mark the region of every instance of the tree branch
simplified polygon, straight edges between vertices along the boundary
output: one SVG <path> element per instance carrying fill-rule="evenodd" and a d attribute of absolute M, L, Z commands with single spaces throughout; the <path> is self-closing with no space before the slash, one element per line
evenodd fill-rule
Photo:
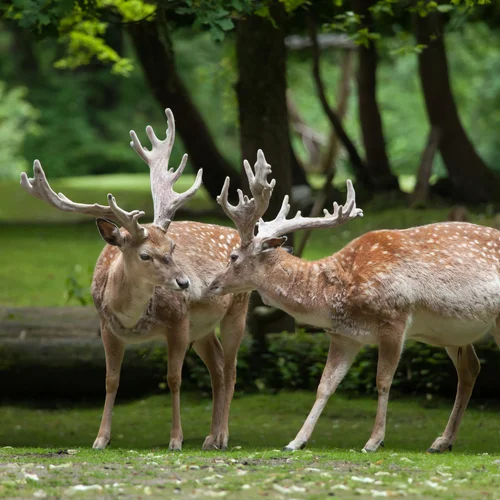
<path fill-rule="evenodd" d="M 372 186 L 366 167 L 355 146 L 347 134 L 339 118 L 329 104 L 321 77 L 320 68 L 320 53 L 317 38 L 316 25 L 311 16 L 308 16 L 307 22 L 312 46 L 313 66 L 313 75 L 317 91 L 322 107 L 337 135 L 347 151 L 357 180 L 364 189 Z"/>

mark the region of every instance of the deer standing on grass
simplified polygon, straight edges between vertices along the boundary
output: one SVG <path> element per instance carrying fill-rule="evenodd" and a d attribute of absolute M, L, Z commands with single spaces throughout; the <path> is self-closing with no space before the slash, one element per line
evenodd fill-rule
<path fill-rule="evenodd" d="M 61 210 L 97 216 L 98 230 L 107 244 L 98 258 L 92 284 L 92 296 L 101 320 L 101 334 L 106 356 L 106 398 L 100 428 L 93 447 L 103 449 L 110 443 L 112 412 L 117 392 L 125 345 L 160 338 L 166 339 L 168 346 L 168 372 L 167 379 L 172 401 L 172 426 L 169 448 L 180 451 L 183 439 L 180 414 L 181 371 L 185 354 L 190 343 L 207 366 L 212 379 L 213 403 L 211 430 L 203 445 L 203 449 L 223 449 L 227 448 L 229 410 L 234 391 L 237 353 L 244 331 L 249 294 L 245 293 L 218 297 L 209 292 L 209 283 L 226 267 L 229 252 L 240 241 L 237 232 L 229 228 L 193 222 L 171 222 L 176 210 L 196 193 L 201 184 L 202 173 L 200 169 L 192 187 L 180 195 L 172 190 L 183 171 L 188 158 L 185 154 L 178 169 L 167 169 L 175 135 L 175 123 L 171 111 L 167 109 L 168 128 L 166 139 L 160 142 L 149 125 L 146 130 L 152 145 L 152 151 L 144 149 L 133 130 L 131 146 L 150 167 L 151 187 L 154 204 L 154 223 L 142 225 L 137 220 L 145 214 L 139 211 L 126 212 L 118 207 L 112 194 L 108 195 L 109 206 L 78 204 L 51 189 L 39 161 L 34 161 L 34 179 L 29 179 L 23 172 L 20 185 L 30 194 Z M 220 323 L 222 346 L 215 334 L 215 326 Z M 121 230 L 114 223 L 122 225 Z"/>
<path fill-rule="evenodd" d="M 326 211 L 323 218 L 304 218 L 299 213 L 292 219 L 285 218 L 290 210 L 287 196 L 276 218 L 268 223 L 259 218 L 267 207 L 274 183 L 267 183 L 266 178 L 258 177 L 259 188 L 254 187 L 255 178 L 251 175 L 252 200 L 239 193 L 239 203 L 236 207 L 228 203 L 229 178 L 225 183 L 218 201 L 239 230 L 242 244 L 230 254 L 230 266 L 210 285 L 213 291 L 219 293 L 243 293 L 256 289 L 267 304 L 280 308 L 301 322 L 323 328 L 329 333 L 331 339 L 328 357 L 318 389 L 315 403 L 300 431 L 285 449 L 296 450 L 305 446 L 326 403 L 344 377 L 362 345 L 374 343 L 380 346 L 376 382 L 378 393 L 378 406 L 373 431 L 362 451 L 376 451 L 384 442 L 389 392 L 405 340 L 411 339 L 445 348 L 457 370 L 458 380 L 456 399 L 445 432 L 435 440 L 428 451 L 436 453 L 451 449 L 481 366 L 472 345 L 491 330 L 496 341 L 500 346 L 500 232 L 494 229 L 467 223 L 447 222 L 400 230 L 382 230 L 369 232 L 353 241 L 332 256 L 313 262 L 302 260 L 291 255 L 281 247 L 286 240 L 285 234 L 299 230 L 315 228 L 333 228 L 363 214 L 355 203 L 355 193 L 351 183 L 347 181 L 347 200 L 344 206 L 334 205 L 332 215 Z"/>

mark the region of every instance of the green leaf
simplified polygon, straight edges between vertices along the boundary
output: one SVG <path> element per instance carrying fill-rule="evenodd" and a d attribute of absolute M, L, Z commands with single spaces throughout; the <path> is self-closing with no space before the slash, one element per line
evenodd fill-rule
<path fill-rule="evenodd" d="M 437 10 L 442 13 L 444 13 L 452 11 L 454 9 L 453 5 L 447 4 L 442 4 L 437 6 Z"/>
<path fill-rule="evenodd" d="M 232 20 L 233 19 L 226 17 L 228 18 L 216 19 L 214 22 L 224 31 L 228 31 L 234 28 L 234 24 Z"/>

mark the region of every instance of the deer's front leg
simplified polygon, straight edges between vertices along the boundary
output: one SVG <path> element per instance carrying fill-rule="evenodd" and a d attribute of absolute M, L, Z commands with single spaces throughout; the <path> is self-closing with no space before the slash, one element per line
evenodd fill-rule
<path fill-rule="evenodd" d="M 249 298 L 249 294 L 238 294 L 234 296 L 233 304 L 221 322 L 221 337 L 224 354 L 224 370 L 225 392 L 223 416 L 221 422 L 220 445 L 221 449 L 226 449 L 228 445 L 229 433 L 229 422 L 230 408 L 234 393 L 236 378 L 237 355 L 242 339 L 244 335 Z"/>
<path fill-rule="evenodd" d="M 109 331 L 105 323 L 101 321 L 101 336 L 105 351 L 106 367 L 106 398 L 100 427 L 96 438 L 93 445 L 93 449 L 103 449 L 107 447 L 110 442 L 111 434 L 112 413 L 119 384 L 120 372 L 124 354 L 124 343 L 117 338 L 113 333 Z"/>
<path fill-rule="evenodd" d="M 378 403 L 375 424 L 370 438 L 362 450 L 365 452 L 373 452 L 383 445 L 385 435 L 387 410 L 390 390 L 395 372 L 399 363 L 404 341 L 404 328 L 403 331 L 385 332 L 379 343 L 379 353 L 377 371 L 377 377 Z"/>
<path fill-rule="evenodd" d="M 224 397 L 224 375 L 223 371 L 224 361 L 224 356 L 221 345 L 214 333 L 195 341 L 193 347 L 208 368 L 211 377 L 213 404 L 212 405 L 212 418 L 210 434 L 205 440 L 203 447 L 204 450 L 212 450 L 221 448 L 220 435 L 221 422 L 223 413 Z"/>
<path fill-rule="evenodd" d="M 330 343 L 328 357 L 317 392 L 316 400 L 305 422 L 294 440 L 289 443 L 284 449 L 287 451 L 291 451 L 304 448 L 309 440 L 317 421 L 323 410 L 329 398 L 334 392 L 348 371 L 355 357 L 363 345 L 358 342 L 349 338 L 336 335 L 332 335 Z"/>
<path fill-rule="evenodd" d="M 172 423 L 169 450 L 181 451 L 182 447 L 183 437 L 181 424 L 180 405 L 180 390 L 182 374 L 182 368 L 189 341 L 189 322 L 188 318 L 184 318 L 176 324 L 176 328 L 167 332 L 168 354 L 167 381 L 171 396 L 172 412 Z"/>

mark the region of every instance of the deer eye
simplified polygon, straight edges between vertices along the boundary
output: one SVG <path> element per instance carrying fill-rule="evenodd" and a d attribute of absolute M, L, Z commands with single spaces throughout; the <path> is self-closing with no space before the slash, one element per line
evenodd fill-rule
<path fill-rule="evenodd" d="M 233 252 L 230 256 L 230 260 L 232 264 L 233 263 L 236 262 L 238 258 L 238 254 L 234 253 Z"/>
<path fill-rule="evenodd" d="M 141 253 L 140 256 L 141 260 L 146 261 L 150 259 L 151 258 L 148 254 L 144 253 Z"/>
<path fill-rule="evenodd" d="M 170 256 L 166 255 L 163 258 L 164 263 L 166 264 L 170 264 L 171 260 Z"/>

